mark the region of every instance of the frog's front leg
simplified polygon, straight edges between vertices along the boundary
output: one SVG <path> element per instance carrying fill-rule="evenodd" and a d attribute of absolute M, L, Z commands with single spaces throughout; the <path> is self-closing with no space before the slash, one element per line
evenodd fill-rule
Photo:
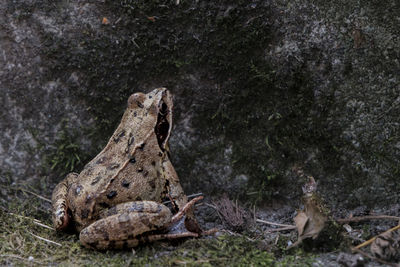
<path fill-rule="evenodd" d="M 76 173 L 71 173 L 66 176 L 67 177 L 57 185 L 53 191 L 52 196 L 52 216 L 53 224 L 56 230 L 61 230 L 66 229 L 70 221 L 70 214 L 68 214 L 68 208 L 67 197 L 69 186 L 77 180 L 78 174 Z"/>
<path fill-rule="evenodd" d="M 185 226 L 190 232 L 194 232 L 200 234 L 203 232 L 196 220 L 194 215 L 194 211 L 192 207 L 194 205 L 188 205 L 188 199 L 183 190 L 180 184 L 178 176 L 175 171 L 169 159 L 163 162 L 163 165 L 166 177 L 169 182 L 169 195 L 176 204 L 180 212 L 185 207 L 185 211 L 186 217 L 185 222 Z"/>

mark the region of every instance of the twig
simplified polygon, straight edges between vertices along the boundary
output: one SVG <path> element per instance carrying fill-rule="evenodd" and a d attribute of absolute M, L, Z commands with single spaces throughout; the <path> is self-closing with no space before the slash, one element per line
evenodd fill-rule
<path fill-rule="evenodd" d="M 51 203 L 51 200 L 42 196 L 39 195 L 33 192 L 26 189 L 24 189 L 19 187 L 17 188 L 11 187 L 1 186 L 4 188 L 15 190 L 17 191 L 18 190 L 31 194 L 41 199 L 50 203 Z"/>
<path fill-rule="evenodd" d="M 196 193 L 194 194 L 189 195 L 186 197 L 190 198 L 194 198 L 200 196 L 204 195 L 202 194 L 204 193 Z M 170 200 L 166 201 L 164 201 L 163 204 L 167 204 L 173 202 Z"/>
<path fill-rule="evenodd" d="M 51 200 L 42 196 L 39 195 L 35 193 L 25 189 L 21 188 L 16 188 L 16 190 L 20 190 L 24 192 L 29 193 L 39 198 L 40 199 L 41 199 L 50 203 L 51 203 Z"/>
<path fill-rule="evenodd" d="M 216 206 L 208 203 L 203 203 L 207 206 L 213 208 L 216 212 L 221 222 L 224 222 L 223 218 L 218 209 Z"/>
<path fill-rule="evenodd" d="M 55 231 L 55 229 L 51 227 L 40 222 L 34 221 L 33 222 L 33 223 L 44 228 Z"/>
<path fill-rule="evenodd" d="M 199 192 L 201 193 L 197 193 L 186 196 L 189 198 L 194 198 L 199 196 L 203 196 L 203 193 Z"/>
<path fill-rule="evenodd" d="M 204 203 L 205 205 L 214 209 L 217 211 L 218 211 L 217 207 L 214 205 L 208 203 Z"/>
<path fill-rule="evenodd" d="M 280 237 L 280 235 L 276 235 L 275 242 L 274 240 L 274 245 L 277 245 Z"/>
<path fill-rule="evenodd" d="M 274 229 L 267 230 L 268 233 L 277 232 L 289 230 L 293 230 L 297 228 L 296 226 L 289 226 L 285 227 Z"/>
<path fill-rule="evenodd" d="M 28 231 L 28 233 L 29 233 L 33 236 L 41 240 L 49 243 L 54 245 L 61 246 L 62 246 L 61 244 L 50 240 L 44 238 L 36 235 Z"/>
<path fill-rule="evenodd" d="M 354 247 L 353 252 L 356 252 L 364 256 L 383 264 L 395 267 L 398 267 L 399 265 L 392 263 L 390 263 L 375 257 L 365 252 L 360 249 L 355 248 Z"/>
<path fill-rule="evenodd" d="M 281 224 L 267 221 L 259 219 L 256 219 L 256 222 L 258 222 L 270 225 L 285 227 L 295 227 L 292 229 L 297 228 L 293 225 Z"/>
<path fill-rule="evenodd" d="M 221 230 L 217 228 L 213 228 L 202 232 L 201 235 L 203 236 L 208 235 L 212 235 L 218 232 L 219 231 Z"/>
<path fill-rule="evenodd" d="M 364 242 L 353 248 L 351 249 L 354 250 L 359 249 L 370 244 L 379 236 L 383 234 L 384 234 L 395 231 L 399 229 L 400 229 L 400 224 L 396 226 L 378 235 L 377 235 L 370 239 Z"/>
<path fill-rule="evenodd" d="M 370 215 L 368 216 L 363 216 L 348 218 L 339 219 L 335 220 L 339 223 L 341 223 L 358 222 L 362 221 L 380 219 L 385 219 L 396 220 L 400 221 L 400 217 L 395 216 L 383 215 Z"/>
<path fill-rule="evenodd" d="M 55 229 L 49 226 L 44 224 L 40 221 L 34 218 L 24 216 L 9 212 L 8 213 L 8 214 L 18 217 L 26 219 L 29 219 L 33 221 L 33 223 L 37 225 L 51 230 L 55 230 Z"/>

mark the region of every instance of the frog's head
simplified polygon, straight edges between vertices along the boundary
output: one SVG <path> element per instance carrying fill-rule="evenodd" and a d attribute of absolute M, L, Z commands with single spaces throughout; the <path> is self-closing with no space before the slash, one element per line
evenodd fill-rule
<path fill-rule="evenodd" d="M 162 150 L 166 149 L 172 126 L 172 112 L 173 106 L 172 97 L 169 91 L 165 88 L 157 88 L 147 94 L 141 93 L 136 93 L 131 95 L 128 100 L 128 108 L 135 118 L 140 118 L 141 121 L 136 123 L 136 125 L 141 125 L 142 130 L 148 128 L 155 132 L 156 134 L 159 145 Z"/>

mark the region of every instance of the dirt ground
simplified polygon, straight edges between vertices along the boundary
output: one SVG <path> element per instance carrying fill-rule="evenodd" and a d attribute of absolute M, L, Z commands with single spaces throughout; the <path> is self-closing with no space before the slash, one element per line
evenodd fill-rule
<path fill-rule="evenodd" d="M 45 192 L 39 193 L 34 187 L 29 188 L 1 185 L 0 234 L 0 263 L 7 266 L 22 265 L 34 266 L 39 265 L 78 265 L 89 266 L 103 264 L 114 266 L 124 265 L 129 266 L 231 266 L 396 266 L 383 264 L 360 255 L 351 253 L 350 248 L 396 225 L 398 220 L 369 220 L 359 223 L 352 223 L 341 231 L 346 238 L 337 248 L 325 252 L 317 247 L 306 249 L 302 246 L 288 250 L 287 248 L 297 240 L 297 230 L 291 230 L 275 232 L 272 230 L 283 227 L 270 224 L 294 225 L 293 219 L 297 210 L 283 202 L 273 201 L 270 206 L 255 207 L 247 203 L 241 203 L 234 200 L 207 198 L 196 206 L 196 217 L 203 229 L 219 228 L 215 235 L 177 241 L 161 241 L 129 250 L 101 252 L 87 249 L 80 245 L 78 236 L 73 234 L 57 233 L 52 229 L 49 196 Z M 364 206 L 351 210 L 333 211 L 333 218 L 346 218 L 350 216 L 363 216 L 371 214 L 399 215 L 400 205 L 396 204 L 386 209 L 378 210 L 367 210 Z M 224 214 L 221 201 L 228 202 L 233 208 L 234 213 Z M 368 247 L 362 251 L 371 254 Z M 270 222 L 264 223 L 259 220 Z"/>

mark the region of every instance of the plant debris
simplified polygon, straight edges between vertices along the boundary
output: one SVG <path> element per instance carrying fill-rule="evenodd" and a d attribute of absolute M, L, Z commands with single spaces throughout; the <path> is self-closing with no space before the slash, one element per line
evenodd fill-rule
<path fill-rule="evenodd" d="M 360 254 L 355 254 L 343 253 L 344 252 L 340 253 L 337 259 L 337 262 L 346 267 L 359 267 L 364 266 L 364 265 L 366 262 L 366 258 L 365 258 Z"/>
<path fill-rule="evenodd" d="M 239 206 L 237 200 L 234 204 L 225 193 L 220 200 L 214 202 L 216 209 L 223 223 L 230 229 L 234 231 L 240 232 L 244 230 L 246 223 L 246 212 L 240 205 Z"/>
<path fill-rule="evenodd" d="M 292 246 L 296 246 L 299 244 L 305 239 L 309 238 L 316 239 L 321 231 L 325 226 L 325 224 L 328 219 L 327 213 L 323 205 L 321 200 L 316 195 L 316 183 L 313 177 L 309 176 L 309 181 L 303 188 L 304 198 L 303 196 L 304 210 L 299 212 L 294 219 L 298 232 L 298 240 Z"/>
<path fill-rule="evenodd" d="M 370 249 L 372 254 L 376 257 L 384 260 L 391 261 L 396 261 L 394 262 L 400 261 L 400 230 L 397 231 L 385 232 L 377 236 L 375 240 L 372 243 Z"/>
<path fill-rule="evenodd" d="M 103 25 L 107 25 L 110 24 L 110 20 L 109 22 L 108 18 L 104 17 L 102 19 L 102 23 Z"/>
<path fill-rule="evenodd" d="M 307 246 L 311 248 L 328 249 L 337 245 L 341 240 L 341 235 L 339 234 L 340 228 L 336 222 L 331 218 L 329 209 L 324 205 L 324 201 L 317 193 L 317 184 L 315 180 L 312 176 L 306 176 L 307 182 L 302 188 L 304 195 L 302 201 L 304 205 L 304 210 L 298 212 L 298 213 L 294 219 L 298 234 L 298 239 L 291 247 L 295 247 L 307 240 Z M 305 177 L 301 170 L 297 172 L 301 177 Z"/>

